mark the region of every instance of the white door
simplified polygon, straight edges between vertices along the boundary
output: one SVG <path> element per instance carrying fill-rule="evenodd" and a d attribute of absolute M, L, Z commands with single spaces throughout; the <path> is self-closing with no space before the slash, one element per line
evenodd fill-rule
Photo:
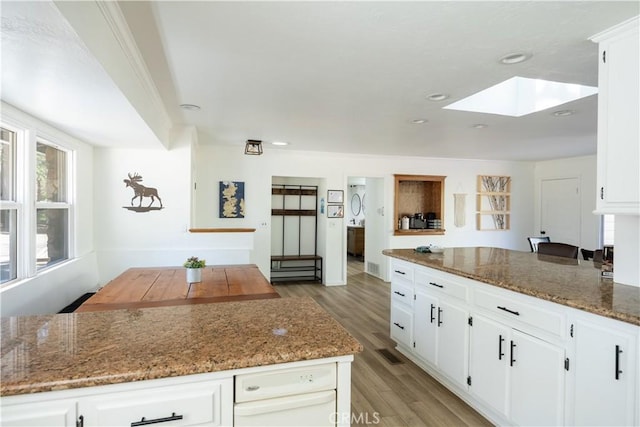
<path fill-rule="evenodd" d="M 604 328 L 584 322 L 577 321 L 575 325 L 576 355 L 574 366 L 574 373 L 575 403 L 573 425 L 633 425 L 633 390 L 634 374 L 633 367 L 628 362 L 631 351 L 628 336 L 614 331 L 609 328 Z"/>
<path fill-rule="evenodd" d="M 511 405 L 510 418 L 516 425 L 527 426 L 554 426 L 563 424 L 564 410 L 564 382 L 565 377 L 564 364 L 565 353 L 563 349 L 532 336 L 512 329 L 512 339 L 513 351 L 509 350 L 509 354 L 511 369 Z"/>
<path fill-rule="evenodd" d="M 424 290 L 417 288 L 415 293 L 414 314 L 414 346 L 416 352 L 420 357 L 436 365 L 436 349 L 437 317 L 438 303 L 437 299 L 427 294 Z"/>
<path fill-rule="evenodd" d="M 439 321 L 438 335 L 437 354 L 438 365 L 440 369 L 460 386 L 466 387 L 469 333 L 468 324 L 468 312 L 461 308 L 446 302 L 440 301 L 439 311 L 435 318 Z"/>
<path fill-rule="evenodd" d="M 510 328 L 478 315 L 474 315 L 470 338 L 470 359 L 469 373 L 471 380 L 470 393 L 490 406 L 501 414 L 507 416 L 507 401 L 509 356 Z"/>
<path fill-rule="evenodd" d="M 541 206 L 540 233 L 550 237 L 551 241 L 565 243 L 580 246 L 581 220 L 580 182 L 577 177 L 572 178 L 552 179 L 543 179 L 541 183 Z"/>

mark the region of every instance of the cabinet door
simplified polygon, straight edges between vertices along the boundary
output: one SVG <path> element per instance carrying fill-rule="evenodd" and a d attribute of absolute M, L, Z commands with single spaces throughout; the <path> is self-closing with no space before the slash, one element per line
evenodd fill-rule
<path fill-rule="evenodd" d="M 421 289 L 417 288 L 415 293 L 414 310 L 414 351 L 422 358 L 435 365 L 437 363 L 436 354 L 436 343 L 438 323 L 437 321 L 438 305 L 438 300 Z"/>
<path fill-rule="evenodd" d="M 624 35 L 618 34 L 600 44 L 598 133 L 598 172 L 599 190 L 597 207 L 604 212 L 617 213 L 640 213 L 640 183 L 638 176 L 640 152 L 638 118 L 640 114 L 639 101 L 640 83 L 638 79 L 639 67 L 639 42 L 637 20 L 634 28 L 630 28 Z"/>
<path fill-rule="evenodd" d="M 501 414 L 507 416 L 507 401 L 510 333 L 510 328 L 479 315 L 474 315 L 470 336 L 470 353 L 469 374 L 471 378 L 470 393 L 487 404 Z"/>
<path fill-rule="evenodd" d="M 634 382 L 636 361 L 632 360 L 633 352 L 631 345 L 634 341 L 632 337 L 610 329 L 579 321 L 575 323 L 575 360 L 573 365 L 575 381 L 574 385 L 575 393 L 573 424 L 578 425 L 634 425 L 634 404 L 637 404 L 634 395 Z"/>
<path fill-rule="evenodd" d="M 76 425 L 76 400 L 56 400 L 54 401 L 38 402 L 13 405 L 3 405 L 1 409 L 1 422 L 2 426 L 12 427 L 16 426 L 33 427 L 37 426 L 48 427 L 72 427 Z"/>
<path fill-rule="evenodd" d="M 222 413 L 233 406 L 232 390 L 234 381 L 230 378 L 223 381 L 212 381 L 195 384 L 189 384 L 158 387 L 147 389 L 97 395 L 85 398 L 79 401 L 78 413 L 83 416 L 85 425 L 96 426 L 126 426 L 146 421 L 147 424 L 158 423 L 186 426 L 199 425 L 217 426 L 229 423 L 228 417 Z M 223 394 L 227 397 L 223 403 Z M 223 393 L 223 383 L 225 388 Z"/>
<path fill-rule="evenodd" d="M 410 348 L 411 347 L 412 333 L 412 319 L 413 315 L 409 308 L 403 306 L 396 303 L 391 303 L 390 324 L 390 337 L 400 345 Z"/>
<path fill-rule="evenodd" d="M 468 352 L 468 318 L 469 316 L 466 310 L 456 305 L 441 300 L 436 317 L 438 323 L 437 358 L 438 367 L 448 376 L 461 386 L 466 387 Z"/>
<path fill-rule="evenodd" d="M 564 382 L 565 376 L 564 365 L 565 353 L 564 349 L 529 335 L 516 330 L 512 330 L 512 336 L 508 349 L 508 357 L 511 367 L 510 374 L 511 378 L 510 383 L 511 391 L 510 395 L 511 405 L 510 418 L 516 425 L 562 425 L 564 418 Z"/>

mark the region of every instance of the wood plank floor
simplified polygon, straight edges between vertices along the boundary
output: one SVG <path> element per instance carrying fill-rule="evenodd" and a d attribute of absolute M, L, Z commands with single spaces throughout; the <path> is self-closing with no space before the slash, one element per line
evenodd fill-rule
<path fill-rule="evenodd" d="M 327 287 L 317 284 L 302 284 L 292 283 L 274 286 L 281 297 L 294 296 L 310 296 L 332 315 L 355 337 L 364 345 L 364 351 L 356 356 L 352 368 L 352 426 L 372 425 L 392 426 L 490 426 L 489 422 L 430 376 L 395 350 L 395 344 L 389 337 L 389 311 L 390 295 L 389 284 L 365 273 L 362 262 L 354 258 L 348 261 L 348 286 Z M 391 364 L 377 349 L 388 349 L 401 363 Z"/>

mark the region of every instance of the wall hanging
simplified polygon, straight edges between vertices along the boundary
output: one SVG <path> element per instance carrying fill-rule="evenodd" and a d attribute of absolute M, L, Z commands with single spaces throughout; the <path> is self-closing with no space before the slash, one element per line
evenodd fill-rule
<path fill-rule="evenodd" d="M 161 210 L 163 207 L 161 198 L 159 196 L 156 188 L 148 187 L 141 184 L 143 177 L 136 172 L 135 174 L 128 173 L 128 179 L 124 179 L 125 187 L 131 187 L 134 192 L 134 196 L 131 200 L 131 206 L 124 206 L 124 208 L 135 212 L 148 212 L 152 210 Z M 142 206 L 143 198 L 148 196 L 151 200 L 148 206 Z M 160 206 L 152 206 L 156 200 L 157 199 Z M 134 206 L 134 202 L 137 197 L 138 199 L 138 206 Z"/>
<path fill-rule="evenodd" d="M 224 181 L 219 181 L 219 218 L 245 218 L 245 203 L 244 182 Z"/>
<path fill-rule="evenodd" d="M 476 226 L 478 230 L 506 230 L 510 229 L 510 196 L 511 178 L 508 176 L 491 176 L 479 175 L 477 181 L 476 216 Z"/>
<path fill-rule="evenodd" d="M 331 204 L 332 203 L 340 203 L 340 204 L 344 203 L 344 195 L 343 190 L 328 190 L 327 197 L 327 202 Z"/>
<path fill-rule="evenodd" d="M 466 226 L 466 215 L 465 217 L 466 209 L 466 195 L 468 194 L 462 193 L 454 193 L 454 225 L 459 228 Z"/>
<path fill-rule="evenodd" d="M 328 205 L 327 210 L 327 214 L 329 218 L 343 218 L 344 216 L 344 209 L 343 205 Z"/>

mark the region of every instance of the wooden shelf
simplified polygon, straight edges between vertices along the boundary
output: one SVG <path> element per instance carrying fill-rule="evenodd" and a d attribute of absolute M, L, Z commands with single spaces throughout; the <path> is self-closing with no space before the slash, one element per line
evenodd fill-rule
<path fill-rule="evenodd" d="M 191 233 L 237 233 L 254 232 L 257 230 L 254 228 L 190 228 L 188 231 Z"/>
<path fill-rule="evenodd" d="M 394 174 L 395 182 L 395 217 L 394 235 L 398 236 L 433 235 L 440 235 L 445 234 L 444 223 L 444 183 L 446 176 L 422 175 L 404 175 Z M 432 228 L 419 228 L 401 229 L 399 222 L 403 216 L 412 217 L 417 213 L 422 213 L 426 216 L 427 213 L 434 213 L 435 219 L 440 220 L 440 227 L 436 229 Z"/>

